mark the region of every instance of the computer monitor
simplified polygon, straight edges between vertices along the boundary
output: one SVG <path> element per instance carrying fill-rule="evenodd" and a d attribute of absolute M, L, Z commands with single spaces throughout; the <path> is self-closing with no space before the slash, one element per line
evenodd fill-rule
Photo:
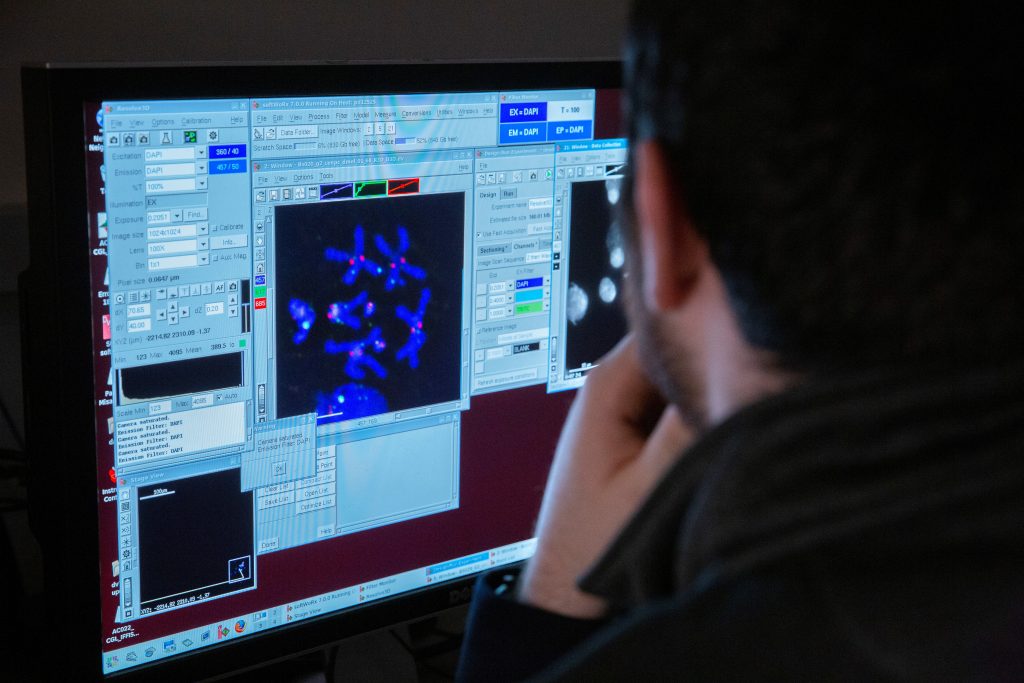
<path fill-rule="evenodd" d="M 33 473 L 29 507 L 46 559 L 46 639 L 75 670 L 102 676 L 216 675 L 464 603 L 474 574 L 530 557 L 533 526 L 555 441 L 574 389 L 625 329 L 618 303 L 624 252 L 613 219 L 628 153 L 620 125 L 619 64 L 554 63 L 124 67 L 42 67 L 23 70 L 32 266 L 24 278 L 26 406 Z"/>

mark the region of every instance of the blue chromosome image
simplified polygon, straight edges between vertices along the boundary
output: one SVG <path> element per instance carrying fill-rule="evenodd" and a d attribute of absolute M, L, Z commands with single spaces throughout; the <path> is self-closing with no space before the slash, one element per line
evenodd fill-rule
<path fill-rule="evenodd" d="M 373 314 L 374 304 L 368 301 L 368 292 L 363 291 L 356 298 L 346 302 L 334 302 L 329 305 L 327 311 L 327 318 L 332 323 L 345 325 L 354 329 L 359 329 L 361 325 L 360 311 L 368 317 Z"/>
<path fill-rule="evenodd" d="M 332 340 L 326 340 L 324 349 L 327 354 L 348 354 L 348 359 L 344 368 L 347 375 L 353 379 L 363 379 L 366 375 L 363 366 L 367 367 L 379 377 L 383 378 L 387 376 L 387 371 L 375 358 L 372 353 L 378 354 L 384 351 L 387 345 L 383 339 L 380 328 L 374 328 L 368 336 L 359 340 L 344 342 L 336 342 Z"/>
<path fill-rule="evenodd" d="M 382 379 L 388 377 L 388 371 L 379 359 L 389 346 L 379 325 L 362 338 L 341 340 L 327 339 L 324 343 L 324 353 L 347 356 L 343 369 L 348 378 L 355 381 L 340 386 L 328 395 L 320 392 L 317 397 L 318 414 L 341 415 L 373 414 L 387 410 L 387 401 L 382 393 L 357 382 L 365 379 L 368 371 Z M 406 287 L 407 281 L 403 276 L 418 280 L 426 280 L 426 270 L 408 263 L 406 256 L 410 246 L 408 231 L 402 226 L 397 227 L 397 245 L 393 248 L 381 234 L 374 234 L 373 243 L 387 262 L 387 267 L 382 267 L 365 252 L 366 236 L 364 228 L 359 224 L 353 231 L 353 250 L 348 252 L 328 246 L 324 251 L 324 259 L 341 264 L 345 268 L 341 281 L 346 285 L 354 285 L 360 274 L 365 273 L 374 279 L 382 278 L 384 291 L 391 292 Z M 406 361 L 413 370 L 419 366 L 419 350 L 426 342 L 423 319 L 431 294 L 427 287 L 420 292 L 417 310 L 413 311 L 401 304 L 395 305 L 395 316 L 408 327 L 409 339 L 395 354 L 395 361 Z M 374 316 L 376 305 L 370 298 L 370 291 L 362 290 L 352 299 L 331 302 L 327 307 L 325 318 L 334 325 L 359 330 L 363 328 L 363 322 Z M 292 299 L 289 311 L 298 328 L 292 340 L 297 345 L 305 342 L 316 316 L 313 307 L 300 299 Z"/>
<path fill-rule="evenodd" d="M 317 398 L 316 411 L 319 416 L 334 416 L 344 419 L 348 419 L 383 413 L 388 411 L 387 401 L 383 394 L 376 390 L 363 384 L 355 383 L 348 383 L 338 387 L 328 395 L 323 393 L 318 393 Z"/>
<path fill-rule="evenodd" d="M 423 328 L 423 318 L 426 307 L 429 302 L 431 294 L 429 289 L 424 289 L 421 293 L 418 307 L 415 313 L 400 305 L 396 307 L 396 316 L 408 325 L 410 335 L 408 341 L 395 353 L 398 360 L 408 359 L 410 367 L 416 369 L 419 365 L 418 351 L 426 341 L 426 334 Z"/>
<path fill-rule="evenodd" d="M 277 279 L 276 386 L 274 413 L 277 418 L 315 411 L 319 421 L 350 419 L 458 400 L 462 390 L 462 295 L 466 196 L 462 191 L 397 198 L 372 198 L 291 205 L 277 209 L 277 234 L 289 237 L 275 241 L 275 275 Z"/>
<path fill-rule="evenodd" d="M 422 281 L 426 279 L 426 272 L 421 268 L 408 263 L 405 256 L 409 246 L 408 231 L 403 227 L 398 225 L 398 246 L 393 250 L 381 235 L 375 235 L 375 243 L 379 251 L 389 259 L 385 284 L 385 290 L 390 291 L 406 284 L 402 277 L 403 273 L 414 279 Z"/>
<path fill-rule="evenodd" d="M 297 345 L 302 343 L 307 338 L 316 316 L 311 306 L 301 299 L 292 298 L 289 303 L 289 311 L 293 319 L 299 328 L 293 335 L 293 342 Z"/>
<path fill-rule="evenodd" d="M 364 228 L 358 224 L 353 232 L 354 246 L 352 252 L 346 252 L 329 246 L 325 251 L 325 258 L 330 261 L 335 261 L 348 266 L 341 280 L 347 285 L 353 284 L 361 272 L 365 272 L 375 277 L 383 274 L 383 269 L 373 261 L 368 259 L 365 252 L 365 239 Z"/>

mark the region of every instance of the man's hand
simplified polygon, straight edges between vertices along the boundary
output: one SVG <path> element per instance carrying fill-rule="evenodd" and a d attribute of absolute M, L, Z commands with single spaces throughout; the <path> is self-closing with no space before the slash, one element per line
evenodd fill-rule
<path fill-rule="evenodd" d="M 675 408 L 668 406 L 642 370 L 634 337 L 630 334 L 588 376 L 583 389 L 577 395 L 561 435 L 544 496 L 537 528 L 538 546 L 520 581 L 519 600 L 565 616 L 584 618 L 600 617 L 607 610 L 603 600 L 578 590 L 576 580 L 597 560 L 661 477 L 693 439 L 692 431 L 683 424 Z"/>

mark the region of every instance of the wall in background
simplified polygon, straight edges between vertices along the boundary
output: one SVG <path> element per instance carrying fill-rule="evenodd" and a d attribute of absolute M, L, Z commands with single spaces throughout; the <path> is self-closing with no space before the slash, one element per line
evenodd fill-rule
<path fill-rule="evenodd" d="M 27 266 L 28 256 L 24 211 L 25 191 L 19 65 L 26 62 L 154 61 L 158 62 L 263 60 L 274 61 L 482 59 L 529 58 L 613 58 L 618 55 L 628 4 L 622 0 L 519 0 L 514 3 L 485 0 L 392 0 L 388 2 L 355 2 L 348 0 L 305 0 L 301 2 L 251 2 L 239 0 L 177 0 L 170 2 L 127 0 L 95 0 L 79 3 L 50 0 L 1 0 L 0 5 L 0 119 L 8 141 L 2 150 L 4 161 L 0 166 L 0 363 L 0 395 L 21 423 L 21 383 L 17 335 L 16 274 Z M 7 427 L 0 423 L 0 447 L 13 447 Z"/>
<path fill-rule="evenodd" d="M 342 0 L 304 0 L 300 2 L 251 2 L 236 0 L 177 0 L 170 2 L 127 0 L 98 0 L 76 3 L 53 0 L 5 0 L 0 11 L 0 120 L 7 131 L 20 130 L 21 121 L 18 65 L 23 62 L 66 61 L 312 60 L 534 58 L 611 58 L 618 54 L 627 5 L 623 0 L 518 0 L 514 2 L 447 0 L 391 0 L 387 2 L 357 2 Z M 9 162 L 0 166 L 0 205 L 24 202 L 23 153 L 20 144 L 4 150 Z"/>

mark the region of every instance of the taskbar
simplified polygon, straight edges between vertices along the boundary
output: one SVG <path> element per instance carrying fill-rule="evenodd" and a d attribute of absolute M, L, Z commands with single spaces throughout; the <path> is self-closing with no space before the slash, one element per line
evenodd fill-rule
<path fill-rule="evenodd" d="M 336 590 L 258 611 L 220 620 L 216 622 L 159 638 L 127 645 L 102 653 L 102 663 L 104 675 L 167 658 L 200 650 L 208 646 L 353 607 L 529 558 L 533 555 L 536 539 L 523 541 Z M 126 631 L 120 635 L 122 639 L 134 638 L 134 632 Z"/>

